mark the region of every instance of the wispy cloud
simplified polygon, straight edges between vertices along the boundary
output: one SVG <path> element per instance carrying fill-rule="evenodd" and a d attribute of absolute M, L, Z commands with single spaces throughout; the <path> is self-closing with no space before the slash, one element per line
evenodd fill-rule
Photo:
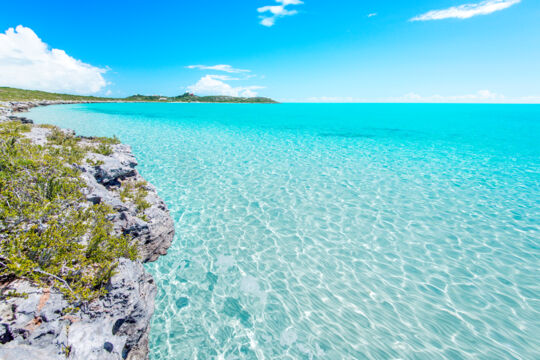
<path fill-rule="evenodd" d="M 371 13 L 366 16 L 369 18 L 379 15 L 376 13 Z"/>
<path fill-rule="evenodd" d="M 433 10 L 421 15 L 415 17 L 409 20 L 412 21 L 418 21 L 439 20 L 451 18 L 465 19 L 480 15 L 487 15 L 497 11 L 503 10 L 521 2 L 521 0 L 487 0 L 479 3 L 466 4 L 445 9 L 439 10 Z"/>
<path fill-rule="evenodd" d="M 510 97 L 487 90 L 480 90 L 475 93 L 460 95 L 433 95 L 425 96 L 412 92 L 399 97 L 378 98 L 372 99 L 348 97 L 331 97 L 327 96 L 313 97 L 303 100 L 293 99 L 289 102 L 303 102 L 338 103 L 515 103 L 536 104 L 540 103 L 540 96 L 532 96 Z"/>
<path fill-rule="evenodd" d="M 366 99 L 350 97 L 328 96 L 319 96 L 315 97 L 311 97 L 299 102 L 318 103 L 357 103 L 370 102 Z M 294 102 L 296 101 L 292 101 L 290 102 Z"/>
<path fill-rule="evenodd" d="M 194 84 L 187 87 L 188 91 L 192 92 L 199 95 L 221 95 L 230 96 L 253 97 L 257 96 L 257 90 L 265 88 L 261 86 L 241 86 L 233 87 L 225 81 L 230 81 L 241 80 L 241 79 L 230 77 L 226 75 L 205 75 Z"/>
<path fill-rule="evenodd" d="M 221 64 L 219 65 L 214 65 L 210 66 L 204 65 L 190 65 L 186 68 L 193 69 L 210 70 L 221 71 L 229 73 L 239 73 L 250 72 L 250 70 L 233 68 L 231 65 Z"/>
<path fill-rule="evenodd" d="M 437 95 L 425 96 L 415 93 L 410 93 L 400 97 L 384 99 L 385 102 L 423 103 L 501 103 L 512 103 L 535 104 L 540 103 L 540 96 L 506 96 L 502 94 L 495 93 L 489 90 L 480 90 L 475 93 L 460 95 Z"/>
<path fill-rule="evenodd" d="M 84 94 L 96 93 L 103 89 L 107 84 L 103 76 L 107 69 L 96 67 L 71 57 L 63 50 L 51 48 L 38 37 L 32 29 L 19 25 L 16 29 L 10 28 L 4 33 L 0 33 L 0 83 L 4 86 L 10 86 L 38 90 Z"/>
<path fill-rule="evenodd" d="M 503 95 L 495 93 L 489 90 L 481 90 L 473 94 L 455 95 L 437 95 L 425 96 L 412 92 L 400 97 L 394 98 L 384 99 L 389 102 L 421 103 L 494 103 L 503 102 L 509 100 Z"/>
<path fill-rule="evenodd" d="M 352 103 L 357 102 L 363 103 L 367 102 L 386 103 L 457 103 L 500 102 L 506 99 L 503 95 L 497 94 L 487 90 L 481 90 L 472 94 L 443 96 L 437 95 L 423 96 L 413 92 L 398 97 L 380 98 L 371 100 L 351 97 L 315 97 L 307 99 L 308 102 L 336 102 L 340 103 L 344 102 L 348 102 Z"/>
<path fill-rule="evenodd" d="M 233 81 L 244 80 L 236 77 L 234 77 L 227 75 L 208 75 L 206 76 L 210 76 L 214 79 L 225 81 Z"/>
<path fill-rule="evenodd" d="M 274 0 L 281 5 L 274 5 L 264 6 L 257 9 L 259 13 L 264 14 L 259 16 L 261 20 L 260 24 L 267 27 L 270 27 L 274 25 L 277 18 L 294 15 L 299 12 L 296 10 L 290 10 L 285 7 L 292 5 L 299 5 L 304 3 L 300 0 Z"/>

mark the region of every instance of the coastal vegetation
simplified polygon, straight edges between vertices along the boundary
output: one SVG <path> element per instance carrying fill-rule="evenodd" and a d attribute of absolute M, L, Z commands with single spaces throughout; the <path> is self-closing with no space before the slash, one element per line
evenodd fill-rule
<path fill-rule="evenodd" d="M 44 91 L 26 90 L 7 87 L 0 87 L 0 101 L 60 101 L 103 102 L 197 102 L 220 103 L 275 103 L 277 102 L 269 98 L 261 97 L 252 97 L 212 96 L 200 96 L 190 93 L 186 93 L 182 95 L 170 97 L 158 95 L 134 95 L 124 98 L 115 98 L 73 95 L 45 92 Z"/>
<path fill-rule="evenodd" d="M 133 203 L 136 207 L 138 213 L 137 215 L 144 220 L 147 220 L 143 212 L 151 206 L 151 205 L 146 199 L 148 192 L 146 188 L 147 184 L 146 181 L 137 181 L 135 182 L 127 182 L 123 183 L 120 192 L 120 196 L 121 200 L 125 202 L 129 202 Z"/>
<path fill-rule="evenodd" d="M 46 92 L 44 91 L 30 90 L 26 90 L 8 87 L 0 87 L 0 101 L 42 101 L 46 100 L 57 101 L 100 101 L 111 100 L 110 98 L 89 96 L 84 96 L 64 94 Z"/>
<path fill-rule="evenodd" d="M 106 293 L 105 287 L 113 274 L 120 258 L 125 257 L 133 260 L 137 258 L 137 248 L 126 235 L 116 235 L 109 218 L 114 209 L 102 203 L 94 204 L 87 201 L 82 193 L 85 185 L 79 176 L 80 172 L 74 164 L 81 164 L 86 161 L 86 153 L 109 153 L 111 144 L 117 143 L 117 139 L 95 138 L 83 143 L 80 138 L 52 126 L 46 125 L 50 132 L 44 145 L 33 144 L 25 135 L 31 130 L 31 125 L 11 121 L 0 123 L 0 282 L 6 282 L 17 278 L 29 280 L 43 287 L 53 286 L 61 291 L 70 300 L 80 302 L 89 301 Z M 0 299 L 12 295 L 0 292 Z M 134 199 L 144 205 L 139 195 Z"/>
<path fill-rule="evenodd" d="M 174 224 L 166 205 L 158 196 L 154 187 L 146 182 L 135 168 L 138 164 L 129 146 L 121 143 L 117 137 L 77 137 L 74 132 L 51 125 L 33 125 L 32 120 L 16 114 L 35 106 L 67 102 L 69 100 L 49 101 L 24 101 L 17 99 L 0 103 L 0 300 L 2 316 L 0 327 L 0 348 L 10 348 L 9 358 L 69 358 L 77 359 L 100 358 L 122 359 L 147 358 L 148 340 L 156 287 L 151 275 L 146 272 L 143 263 L 154 261 L 166 253 L 174 237 Z"/>
<path fill-rule="evenodd" d="M 148 95 L 135 95 L 125 98 L 125 100 L 130 101 L 170 102 L 194 102 L 217 103 L 277 103 L 273 100 L 265 97 L 249 97 L 251 98 L 243 97 L 221 96 L 200 96 L 190 93 L 183 93 L 185 94 L 173 97 L 165 97 L 158 95 L 146 96 Z"/>

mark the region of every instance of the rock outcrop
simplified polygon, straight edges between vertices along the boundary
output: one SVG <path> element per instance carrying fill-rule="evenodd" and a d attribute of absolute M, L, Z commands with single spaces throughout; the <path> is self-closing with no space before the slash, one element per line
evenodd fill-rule
<path fill-rule="evenodd" d="M 115 232 L 129 235 L 138 243 L 140 258 L 137 262 L 121 258 L 115 274 L 108 285 L 108 294 L 75 311 L 68 311 L 70 305 L 56 289 L 40 288 L 24 280 L 16 280 L 0 285 L 5 289 L 27 294 L 26 298 L 14 297 L 0 303 L 0 359 L 38 359 L 42 360 L 55 359 L 131 359 L 146 359 L 148 355 L 148 339 L 150 322 L 153 312 L 156 289 L 152 276 L 145 271 L 142 262 L 154 261 L 161 255 L 165 255 L 174 237 L 174 224 L 165 204 L 159 197 L 154 187 L 145 183 L 136 169 L 137 163 L 128 145 L 111 145 L 112 152 L 109 156 L 93 153 L 87 155 L 95 165 L 77 165 L 87 186 L 84 194 L 90 203 L 106 203 L 116 211 L 111 217 Z M 119 191 L 121 184 L 127 182 L 144 183 L 145 201 L 149 204 L 141 218 L 141 210 L 129 201 L 123 201 Z M 0 103 L 0 121 L 14 119 L 14 112 L 28 109 L 34 106 L 55 104 L 64 102 L 32 102 L 28 103 Z M 48 129 L 34 126 L 27 136 L 33 143 L 42 144 L 47 141 Z"/>

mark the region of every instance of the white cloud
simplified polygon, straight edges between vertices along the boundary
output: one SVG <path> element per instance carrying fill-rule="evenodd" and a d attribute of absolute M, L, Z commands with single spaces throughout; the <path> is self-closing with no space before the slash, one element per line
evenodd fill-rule
<path fill-rule="evenodd" d="M 371 13 L 366 16 L 370 18 L 379 15 L 376 13 Z"/>
<path fill-rule="evenodd" d="M 468 4 L 447 8 L 449 9 L 437 10 L 433 10 L 421 15 L 414 17 L 409 21 L 417 21 L 438 20 L 452 18 L 467 19 L 479 15 L 485 15 L 508 8 L 511 6 L 521 2 L 521 0 L 487 0 L 479 3 Z"/>
<path fill-rule="evenodd" d="M 257 96 L 257 90 L 265 87 L 260 86 L 238 86 L 234 87 L 227 83 L 229 81 L 240 81 L 255 77 L 257 75 L 249 74 L 241 74 L 240 77 L 234 77 L 227 75 L 207 74 L 192 85 L 187 87 L 187 90 L 199 95 L 219 95 L 249 97 L 253 97 Z M 215 65 L 211 66 L 201 65 L 191 65 L 186 68 L 220 71 L 231 73 L 247 73 L 252 71 L 250 70 L 233 68 L 231 65 Z"/>
<path fill-rule="evenodd" d="M 258 13 L 265 14 L 260 16 L 261 21 L 260 22 L 262 26 L 270 27 L 274 25 L 277 18 L 294 15 L 299 12 L 296 10 L 288 10 L 286 7 L 290 5 L 299 5 L 304 3 L 299 0 L 274 0 L 281 5 L 276 5 L 264 6 L 257 9 Z"/>
<path fill-rule="evenodd" d="M 264 88 L 260 86 L 242 86 L 234 87 L 224 81 L 241 80 L 239 79 L 230 77 L 226 75 L 206 75 L 187 88 L 189 91 L 198 95 L 219 95 L 249 97 L 253 97 L 257 96 L 256 90 Z"/>
<path fill-rule="evenodd" d="M 16 29 L 10 28 L 4 33 L 0 33 L 0 85 L 37 90 L 83 94 L 95 93 L 103 89 L 108 84 L 102 75 L 108 70 L 87 64 L 68 55 L 64 50 L 52 49 L 37 36 L 32 29 L 18 25 Z"/>
<path fill-rule="evenodd" d="M 219 65 L 214 65 L 210 66 L 204 65 L 191 65 L 187 66 L 187 68 L 192 69 L 213 70 L 217 71 L 221 71 L 229 73 L 237 73 L 250 72 L 250 70 L 240 69 L 233 68 L 231 65 L 221 64 Z"/>

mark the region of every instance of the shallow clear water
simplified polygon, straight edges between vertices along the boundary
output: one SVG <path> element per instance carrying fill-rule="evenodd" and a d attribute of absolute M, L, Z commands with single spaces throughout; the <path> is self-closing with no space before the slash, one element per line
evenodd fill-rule
<path fill-rule="evenodd" d="M 150 341 L 152 359 L 540 359 L 540 106 L 510 105 L 353 105 L 291 104 L 269 105 L 187 104 L 94 104 L 36 108 L 28 115 L 35 120 L 71 128 L 84 135 L 115 135 L 132 146 L 140 164 L 139 171 L 156 186 L 169 207 L 176 222 L 177 237 L 167 256 L 148 266 L 159 287 Z"/>

